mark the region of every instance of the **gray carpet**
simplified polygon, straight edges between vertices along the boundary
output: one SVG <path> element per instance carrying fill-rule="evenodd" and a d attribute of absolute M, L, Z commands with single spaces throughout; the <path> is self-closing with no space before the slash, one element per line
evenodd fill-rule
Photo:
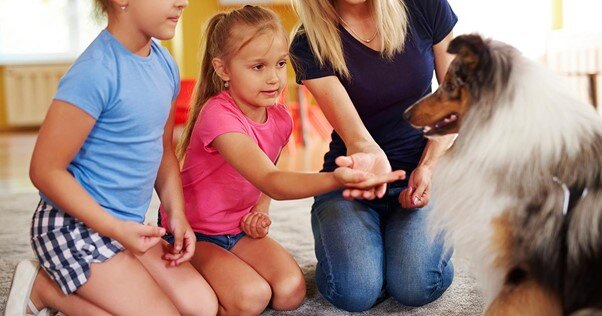
<path fill-rule="evenodd" d="M 272 206 L 271 215 L 273 222 L 269 236 L 277 240 L 291 252 L 304 271 L 308 287 L 307 298 L 301 307 L 295 311 L 285 313 L 268 310 L 263 315 L 351 315 L 332 306 L 317 292 L 313 278 L 316 261 L 314 253 L 309 214 L 311 198 L 297 201 L 273 202 Z M 38 202 L 37 194 L 31 193 L 0 196 L 0 314 L 3 314 L 14 269 L 19 260 L 34 257 L 29 244 L 29 230 L 32 213 Z M 455 257 L 454 262 L 456 273 L 453 284 L 439 300 L 419 308 L 412 308 L 401 306 L 392 299 L 388 299 L 367 312 L 357 314 L 368 315 L 481 315 L 483 307 L 482 299 L 477 289 L 474 278 L 468 273 L 468 265 L 466 259 Z M 154 199 L 149 212 L 148 221 L 155 222 L 157 201 Z"/>

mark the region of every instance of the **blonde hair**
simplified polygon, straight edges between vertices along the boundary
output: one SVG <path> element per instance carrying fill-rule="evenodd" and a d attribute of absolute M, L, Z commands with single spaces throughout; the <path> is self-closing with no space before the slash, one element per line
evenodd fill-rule
<path fill-rule="evenodd" d="M 214 70 L 212 60 L 217 57 L 226 61 L 255 38 L 268 30 L 281 35 L 288 41 L 288 35 L 285 31 L 278 16 L 272 11 L 258 6 L 247 5 L 239 9 L 218 13 L 208 21 L 205 34 L 201 40 L 202 58 L 200 71 L 190 104 L 190 113 L 176 152 L 178 159 L 182 160 L 187 150 L 194 127 L 203 106 L 210 98 L 218 94 L 225 89 L 224 83 Z M 252 31 L 251 36 L 242 37 L 250 33 L 240 31 L 239 27 L 244 27 Z"/>
<path fill-rule="evenodd" d="M 97 14 L 99 16 L 106 14 L 107 14 L 110 8 L 110 0 L 96 0 L 94 1 Z"/>
<path fill-rule="evenodd" d="M 351 78 L 345 59 L 339 29 L 339 17 L 334 4 L 334 0 L 292 0 L 295 9 L 300 19 L 301 24 L 297 26 L 296 31 L 304 32 L 308 39 L 312 51 L 322 66 L 328 63 L 337 73 L 345 78 Z M 402 52 L 407 34 L 408 16 L 403 0 L 368 0 L 371 5 L 371 9 L 383 48 L 381 53 L 384 58 L 390 59 L 397 53 Z"/>

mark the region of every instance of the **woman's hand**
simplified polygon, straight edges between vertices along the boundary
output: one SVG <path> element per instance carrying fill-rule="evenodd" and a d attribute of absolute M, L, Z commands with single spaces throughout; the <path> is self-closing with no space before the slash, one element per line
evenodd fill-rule
<path fill-rule="evenodd" d="M 370 191 L 372 193 L 376 186 L 400 180 L 405 179 L 405 171 L 401 170 L 394 171 L 387 174 L 380 175 L 376 175 L 370 172 L 352 169 L 347 167 L 338 167 L 333 173 L 336 180 L 341 184 L 351 190 L 364 190 L 364 192 Z M 374 196 L 365 196 L 362 193 L 362 198 L 370 199 Z M 342 159 L 346 159 L 348 157 L 338 157 Z"/>
<path fill-rule="evenodd" d="M 268 214 L 261 212 L 252 210 L 242 218 L 240 225 L 241 229 L 245 232 L 245 234 L 252 238 L 263 238 L 268 235 L 269 228 L 271 221 Z"/>
<path fill-rule="evenodd" d="M 176 266 L 191 259 L 194 254 L 196 242 L 195 234 L 184 215 L 174 215 L 169 218 L 170 229 L 174 237 L 174 241 L 173 245 L 169 244 L 164 247 L 165 254 L 163 255 L 163 259 L 169 261 L 171 266 Z"/>
<path fill-rule="evenodd" d="M 360 152 L 354 153 L 348 156 L 343 156 L 336 158 L 335 163 L 340 167 L 345 167 L 359 171 L 363 171 L 369 174 L 378 176 L 391 175 L 391 167 L 387 157 L 383 151 L 379 148 L 377 149 L 369 149 L 365 152 Z M 382 198 L 386 192 L 386 183 L 391 181 L 385 181 L 371 188 L 365 189 L 345 189 L 343 192 L 343 197 L 350 199 L 374 199 L 375 197 Z"/>
<path fill-rule="evenodd" d="M 430 166 L 419 165 L 411 174 L 408 184 L 408 188 L 404 189 L 400 194 L 398 200 L 403 208 L 421 208 L 429 204 L 430 198 L 431 181 L 432 175 Z"/>
<path fill-rule="evenodd" d="M 124 247 L 135 255 L 141 255 L 159 243 L 162 239 L 161 237 L 166 234 L 165 228 L 141 224 L 133 221 L 123 221 L 119 220 L 114 228 L 114 233 L 111 237 L 119 242 Z"/>

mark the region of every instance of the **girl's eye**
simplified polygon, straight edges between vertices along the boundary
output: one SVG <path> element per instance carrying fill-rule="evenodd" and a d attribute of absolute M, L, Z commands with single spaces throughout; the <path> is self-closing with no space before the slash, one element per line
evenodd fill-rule
<path fill-rule="evenodd" d="M 259 70 L 263 69 L 264 65 L 258 64 L 260 65 L 255 65 L 251 68 L 254 70 Z"/>
<path fill-rule="evenodd" d="M 279 65 L 277 66 L 281 68 L 286 66 L 287 65 L 287 61 L 281 61 L 277 64 Z"/>

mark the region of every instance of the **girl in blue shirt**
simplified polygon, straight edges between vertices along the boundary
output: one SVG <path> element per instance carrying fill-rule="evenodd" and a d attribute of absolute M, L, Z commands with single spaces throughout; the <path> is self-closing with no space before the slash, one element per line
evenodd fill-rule
<path fill-rule="evenodd" d="M 51 308 L 68 315 L 173 315 L 177 314 L 214 315 L 217 311 L 217 299 L 209 285 L 188 261 L 194 253 L 194 235 L 185 217 L 178 163 L 172 148 L 174 101 L 179 91 L 179 75 L 177 66 L 167 51 L 152 39 L 170 40 L 183 10 L 188 4 L 187 0 L 96 0 L 97 5 L 108 15 L 108 25 L 74 63 L 62 80 L 40 131 L 31 162 L 30 175 L 32 182 L 40 190 L 41 200 L 31 222 L 32 246 L 42 269 L 38 271 L 38 262 L 26 261 L 18 264 L 7 306 L 7 315 L 47 314 Z M 172 247 L 160 238 L 166 233 L 164 228 L 149 226 L 142 223 L 154 188 L 169 216 L 170 229 L 176 239 Z"/>

